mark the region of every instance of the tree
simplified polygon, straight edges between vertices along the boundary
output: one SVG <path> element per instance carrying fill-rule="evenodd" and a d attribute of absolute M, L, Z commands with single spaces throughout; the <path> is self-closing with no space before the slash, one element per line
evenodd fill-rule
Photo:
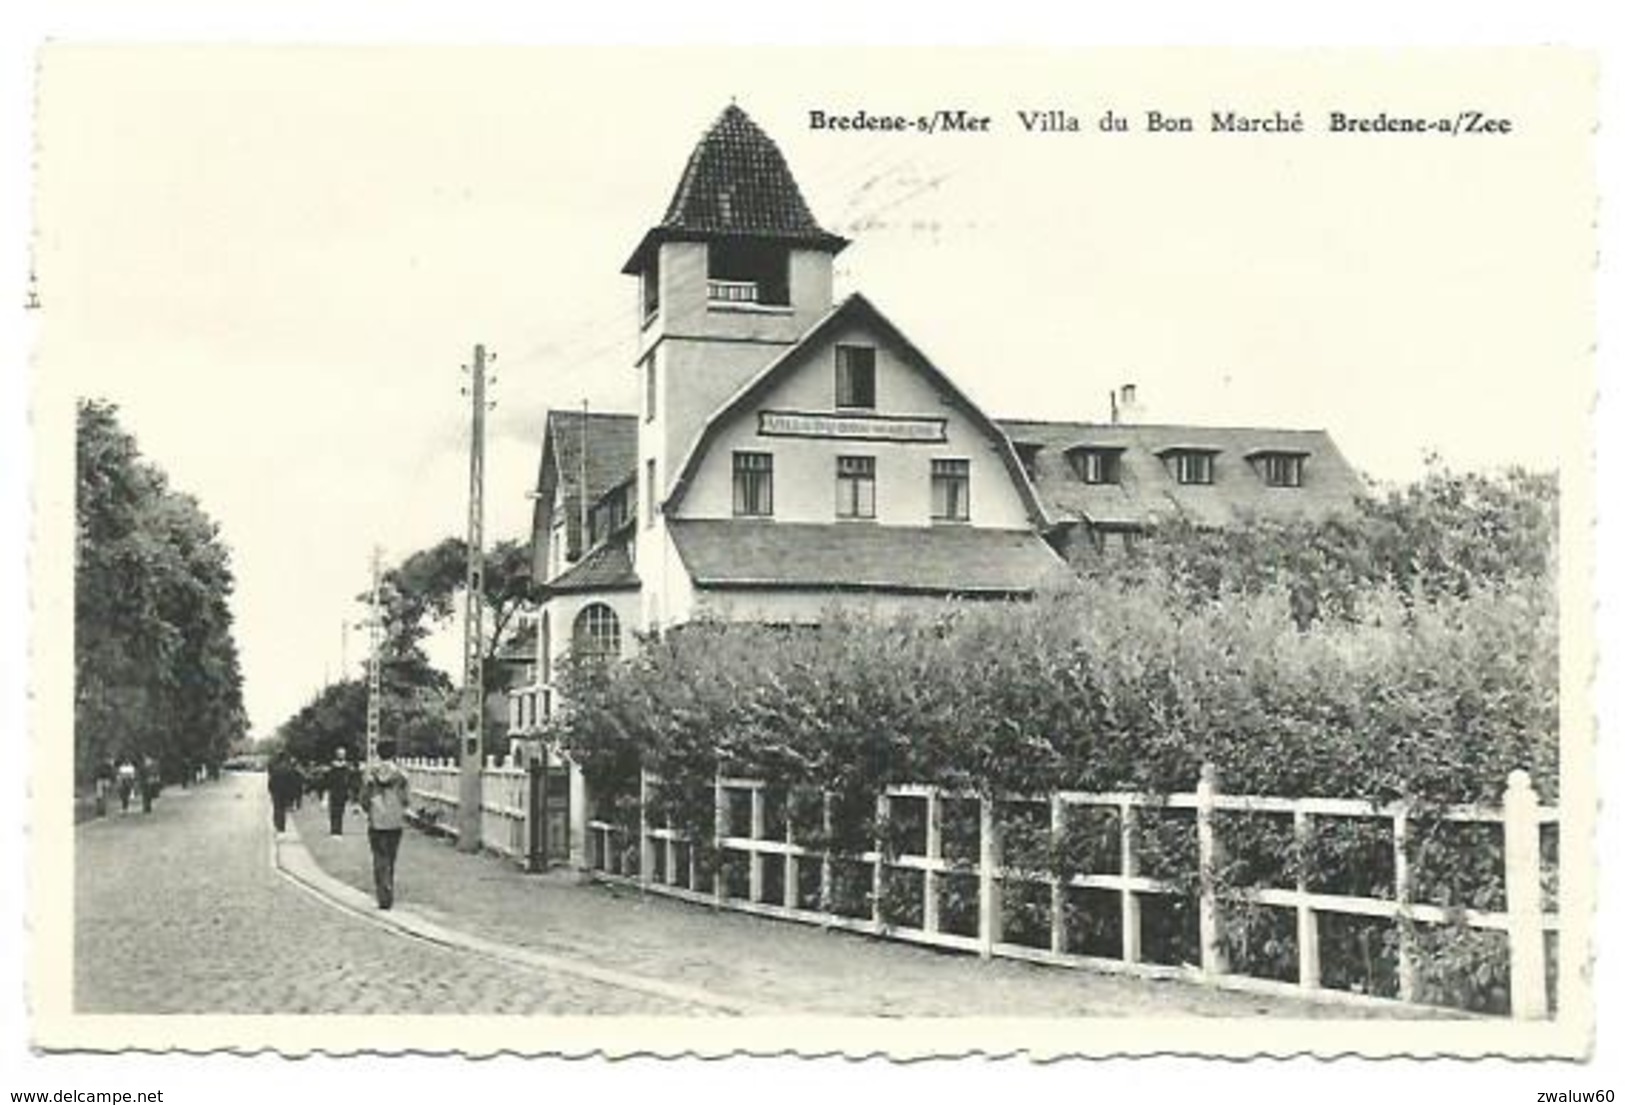
<path fill-rule="evenodd" d="M 411 555 L 381 576 L 380 595 L 385 634 L 383 670 L 386 712 L 391 701 L 415 701 L 421 708 L 402 723 L 416 727 L 419 743 L 440 742 L 448 753 L 455 745 L 457 685 L 430 664 L 422 644 L 432 631 L 455 618 L 466 583 L 467 545 L 459 538 L 449 538 Z M 506 689 L 498 660 L 506 648 L 516 644 L 520 630 L 519 614 L 534 598 L 528 548 L 511 540 L 498 543 L 485 554 L 482 652 L 484 693 L 488 696 Z M 487 729 L 500 729 L 500 723 L 492 723 Z"/>
<path fill-rule="evenodd" d="M 75 589 L 75 732 L 76 778 L 86 780 L 101 759 L 153 756 L 167 779 L 186 779 L 199 765 L 215 769 L 247 731 L 229 599 L 235 580 L 218 529 L 193 497 L 171 490 L 162 471 L 142 458 L 134 438 L 119 426 L 114 404 L 85 400 L 78 408 Z"/>

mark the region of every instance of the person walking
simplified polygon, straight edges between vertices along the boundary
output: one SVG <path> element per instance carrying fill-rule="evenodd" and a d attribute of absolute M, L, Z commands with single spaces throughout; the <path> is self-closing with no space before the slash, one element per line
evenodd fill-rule
<path fill-rule="evenodd" d="M 108 801 L 116 781 L 116 768 L 111 758 L 104 757 L 98 764 L 94 772 L 95 802 L 95 813 L 97 817 L 105 817 L 108 811 Z"/>
<path fill-rule="evenodd" d="M 333 760 L 327 770 L 324 782 L 327 798 L 331 836 L 342 836 L 345 807 L 354 794 L 354 778 L 352 766 L 348 760 L 346 749 L 340 745 L 335 751 Z"/>
<path fill-rule="evenodd" d="M 410 791 L 409 782 L 405 773 L 395 762 L 395 742 L 389 739 L 379 739 L 377 746 L 378 759 L 368 764 L 363 773 L 359 794 L 359 802 L 368 821 L 368 840 L 372 856 L 376 898 L 379 909 L 388 910 L 393 906 L 395 864 L 403 832 Z"/>
<path fill-rule="evenodd" d="M 158 764 L 152 757 L 148 756 L 142 759 L 139 771 L 139 784 L 143 813 L 151 813 L 154 800 L 158 795 L 161 788 L 160 769 Z"/>
<path fill-rule="evenodd" d="M 279 755 L 272 763 L 269 773 L 268 787 L 273 807 L 273 822 L 275 830 L 280 833 L 286 830 L 286 820 L 289 807 L 294 804 L 302 782 L 293 759 L 284 753 Z"/>
<path fill-rule="evenodd" d="M 128 813 L 132 796 L 135 790 L 137 782 L 137 770 L 135 765 L 127 756 L 119 765 L 117 769 L 117 783 L 121 806 L 121 812 Z"/>

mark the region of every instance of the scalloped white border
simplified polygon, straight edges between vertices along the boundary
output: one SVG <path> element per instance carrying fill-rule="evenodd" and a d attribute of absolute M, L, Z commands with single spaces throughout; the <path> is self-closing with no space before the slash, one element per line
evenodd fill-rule
<path fill-rule="evenodd" d="M 1354 38 L 1362 43 L 1556 42 L 1604 46 L 1603 4 L 1480 5 L 1458 11 L 1383 0 L 1305 23 L 1293 4 L 1155 6 L 1102 25 L 1080 13 L 1069 20 L 1007 2 L 997 13 L 905 6 L 881 12 L 856 3 L 820 4 L 814 26 L 789 11 L 776 20 L 739 20 L 737 8 L 639 8 L 639 39 L 727 42 L 809 35 L 873 41 L 1127 41 L 1296 43 Z M 812 1019 L 684 1022 L 563 1018 L 478 1028 L 488 1045 L 511 1027 L 517 1048 L 565 1055 L 781 1053 L 788 1041 L 820 1037 L 818 1049 L 901 1058 L 973 1049 L 983 1055 L 1030 1054 L 1037 1035 L 1052 1042 L 1034 1056 L 1143 1052 L 1152 1027 L 1160 1054 L 1463 1054 L 1447 1026 L 1405 1024 L 1401 1042 L 1388 1026 L 1258 1023 L 966 1021 L 920 1024 Z M 41 12 L 8 10 L 5 43 L 7 166 L 4 213 L 7 289 L 16 288 L 28 205 L 26 173 L 17 173 L 18 135 L 27 135 L 33 46 L 49 32 L 150 40 L 184 37 L 438 41 L 525 37 L 621 41 L 628 9 L 524 15 L 499 7 L 435 10 L 431 5 L 299 4 L 239 6 L 188 3 L 115 10 L 116 5 L 60 4 Z M 286 1097 L 232 1060 L 42 1058 L 17 1049 L 28 1037 L 89 1045 L 104 1032 L 137 1048 L 225 1049 L 251 1041 L 293 1052 L 346 1052 L 357 1046 L 441 1052 L 449 1046 L 446 1018 L 83 1018 L 71 1026 L 43 1010 L 30 1028 L 22 1013 L 21 955 L 7 956 L 0 1090 L 172 1087 L 177 1084 L 254 1100 Z M 1221 1066 L 1180 1062 L 1066 1066 L 1069 1092 L 1144 1094 L 1158 1076 L 1172 1077 L 1176 1091 L 1257 1093 L 1260 1074 L 1272 1090 L 1365 1101 L 1384 1084 L 1405 1098 L 1493 1090 L 1493 1100 L 1533 1100 L 1536 1088 L 1625 1090 L 1616 1053 L 1604 1035 L 1595 1061 L 1582 1066 L 1480 1064 L 1252 1065 L 1238 1078 Z M 31 591 L 23 561 L 30 510 L 28 490 L 63 463 L 62 440 L 28 443 L 23 357 L 13 356 L 0 371 L 0 514 L 6 528 L 0 563 L 0 732 L 25 733 L 23 624 L 67 611 L 60 564 L 40 566 Z M 736 1060 L 701 1072 L 708 1083 L 794 1100 L 820 1100 L 841 1085 L 895 1095 L 895 1067 Z M 544 1092 L 539 1072 L 515 1072 L 511 1063 L 434 1069 L 410 1060 L 389 1065 L 313 1063 L 299 1081 L 326 1096 L 412 1081 L 419 1092 L 473 1093 L 469 1080 L 524 1078 L 522 1092 Z M 1055 1083 L 1017 1064 L 929 1064 L 920 1077 L 949 1098 Z M 1585 613 L 1568 621 L 1564 669 L 1588 668 L 1594 639 L 1605 662 L 1618 655 L 1612 615 L 1590 633 L 1591 587 L 1569 574 L 1564 610 Z M 1597 539 L 1600 564 L 1620 564 L 1618 529 L 1605 511 L 1593 521 L 1593 495 L 1575 495 L 1565 488 L 1564 545 L 1572 549 Z M 1522 1054 L 1570 1050 L 1558 1027 L 1505 1025 L 1476 1038 L 1470 1052 Z M 669 1082 L 682 1065 L 632 1063 L 615 1074 L 626 1091 L 668 1096 L 695 1085 L 693 1073 Z M 1619 415 L 1603 401 L 1596 437 L 1605 485 L 1616 486 Z M 23 903 L 23 832 L 6 833 L 3 901 Z M 1597 963 L 1601 1023 L 1607 1032 L 1620 986 L 1606 950 Z M 28 324 L 10 291 L 0 307 L 16 353 L 31 348 Z M 22 830 L 30 770 L 12 770 L 3 801 Z M 1612 315 L 1601 307 L 1599 380 L 1620 368 L 1608 340 L 1620 337 Z M 1596 701 L 1606 733 L 1618 723 L 1617 679 L 1600 677 Z M 1599 145 L 1603 194 L 1618 197 L 1618 141 Z M 548 1067 L 548 1093 L 576 1086 L 596 1064 Z M 1615 266 L 1605 264 L 1598 305 L 1624 302 Z M 1617 570 L 1598 579 L 1596 590 L 1607 616 L 1618 608 Z M 1606 42 L 1603 118 L 1621 105 Z M 1592 779 L 1617 778 L 1618 757 L 1604 740 Z M 1618 815 L 1606 809 L 1597 840 L 1604 856 L 1618 837 Z M 72 425 L 44 404 L 33 411 L 33 426 Z M 63 503 L 32 502 L 41 520 L 60 515 Z M 1605 258 L 1618 244 L 1618 218 L 1605 226 Z M 1606 878 L 1602 917 L 1618 918 Z M 1587 689 L 1568 686 L 1564 702 L 1585 702 Z M 31 753 L 16 742 L 13 769 Z M 1583 799 L 1566 779 L 1565 802 Z M 21 933 L 7 924 L 8 947 Z"/>

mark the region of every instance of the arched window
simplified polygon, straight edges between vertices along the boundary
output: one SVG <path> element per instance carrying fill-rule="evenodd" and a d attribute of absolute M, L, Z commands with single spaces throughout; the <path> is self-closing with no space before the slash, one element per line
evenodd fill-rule
<path fill-rule="evenodd" d="M 573 650 L 578 658 L 585 660 L 610 660 L 620 658 L 620 625 L 618 617 L 608 605 L 600 602 L 591 604 L 582 609 L 575 619 L 573 633 Z"/>

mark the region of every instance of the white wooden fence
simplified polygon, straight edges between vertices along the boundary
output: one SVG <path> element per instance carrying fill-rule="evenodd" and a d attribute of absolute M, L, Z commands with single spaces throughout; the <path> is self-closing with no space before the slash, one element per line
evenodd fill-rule
<path fill-rule="evenodd" d="M 1324 987 L 1320 954 L 1322 917 L 1339 915 L 1393 920 L 1398 928 L 1398 1000 L 1417 1000 L 1417 927 L 1462 922 L 1473 928 L 1506 933 L 1510 958 L 1510 1009 L 1515 1018 L 1547 1017 L 1547 934 L 1558 929 L 1558 916 L 1542 907 L 1541 827 L 1557 823 L 1558 810 L 1540 806 L 1525 771 L 1511 772 L 1501 807 L 1459 806 L 1428 813 L 1447 822 L 1500 825 L 1504 834 L 1504 911 L 1455 910 L 1412 900 L 1411 810 L 1403 804 L 1379 806 L 1359 800 L 1222 795 L 1209 769 L 1194 792 L 1160 797 L 1136 793 L 1061 792 L 1049 796 L 992 798 L 914 785 L 889 787 L 878 800 L 877 825 L 888 824 L 892 802 L 911 799 L 925 802 L 925 846 L 922 854 L 887 852 L 883 840 L 857 855 L 839 855 L 802 846 L 795 841 L 795 819 L 786 807 L 782 836 L 768 837 L 766 786 L 760 779 L 718 778 L 715 784 L 715 841 L 720 855 L 744 855 L 748 861 L 748 892 L 731 894 L 721 861 L 705 887 L 697 856 L 684 833 L 649 823 L 649 792 L 659 781 L 644 776 L 637 828 L 589 820 L 588 866 L 598 879 L 635 883 L 651 892 L 751 913 L 994 956 L 1163 977 L 1185 977 L 1228 988 L 1280 993 L 1310 991 L 1343 1001 L 1381 1000 Z M 1388 821 L 1392 846 L 1393 898 L 1365 897 L 1314 891 L 1300 869 L 1293 887 L 1265 886 L 1226 896 L 1215 885 L 1222 848 L 1216 812 L 1290 816 L 1296 848 L 1311 847 L 1318 822 L 1337 818 Z M 1194 811 L 1198 865 L 1199 965 L 1169 966 L 1142 961 L 1142 896 L 1176 894 L 1173 886 L 1141 875 L 1140 817 L 1147 809 Z M 1007 867 L 1003 861 L 999 808 L 1047 804 L 1049 841 L 1059 845 L 1075 811 L 1088 807 L 1113 811 L 1118 825 L 1117 872 L 1055 876 Z M 1221 926 L 1222 909 L 1243 902 L 1296 911 L 1297 984 L 1230 973 Z M 1070 951 L 1065 902 L 1072 888 L 1116 893 L 1122 947 L 1115 958 Z M 1016 883 L 1049 887 L 1049 947 L 1043 948 L 1005 941 L 1003 894 Z M 943 850 L 942 809 L 947 802 L 976 802 L 978 857 L 948 859 Z M 882 914 L 889 872 L 920 872 L 924 887 L 918 927 L 889 923 Z M 977 913 L 973 936 L 944 931 L 941 884 L 949 878 L 977 881 Z M 869 867 L 868 917 L 834 913 L 832 864 L 851 863 Z M 766 895 L 768 856 L 781 861 L 777 901 Z M 730 811 L 735 795 L 749 797 L 749 825 L 734 825 Z M 816 866 L 818 891 L 813 905 L 802 892 L 804 865 Z M 823 794 L 821 815 L 826 840 L 831 822 L 831 795 Z"/>
<path fill-rule="evenodd" d="M 481 829 L 480 846 L 523 863 L 527 861 L 530 837 L 529 816 L 529 777 L 524 767 L 496 766 L 488 756 L 482 771 Z M 412 811 L 431 811 L 437 829 L 453 837 L 458 836 L 459 776 L 460 768 L 455 760 L 406 759 L 399 761 L 410 782 Z"/>

